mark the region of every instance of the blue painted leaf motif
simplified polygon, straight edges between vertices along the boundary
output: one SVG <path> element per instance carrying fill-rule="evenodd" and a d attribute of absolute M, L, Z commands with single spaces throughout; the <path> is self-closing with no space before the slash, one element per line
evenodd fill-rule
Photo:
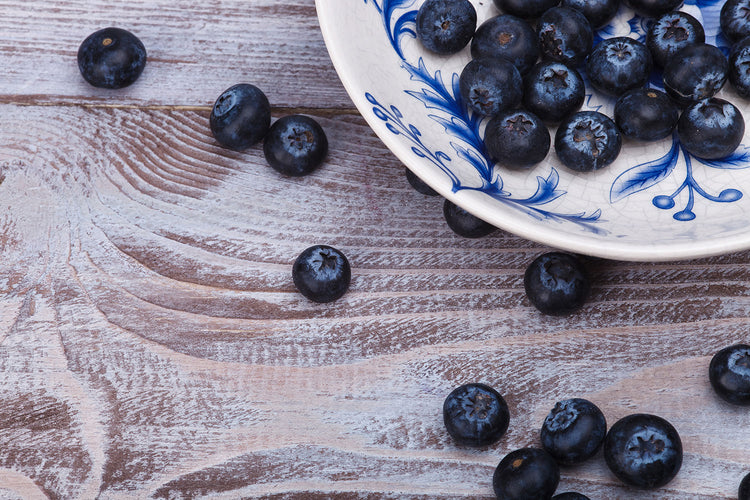
<path fill-rule="evenodd" d="M 670 174 L 676 165 L 679 154 L 679 142 L 674 138 L 672 146 L 666 154 L 658 159 L 643 163 L 629 169 L 618 176 L 613 183 L 610 190 L 610 201 L 614 203 L 630 195 L 648 188 L 660 182 Z"/>
<path fill-rule="evenodd" d="M 530 197 L 525 200 L 527 203 L 540 204 L 546 204 L 567 193 L 565 191 L 557 189 L 559 179 L 559 175 L 556 169 L 552 168 L 546 179 L 537 175 L 537 180 L 538 186 L 536 192 Z"/>
<path fill-rule="evenodd" d="M 734 153 L 724 158 L 716 160 L 709 160 L 696 158 L 694 159 L 712 168 L 727 169 L 742 169 L 750 167 L 750 148 L 744 145 L 740 145 Z"/>

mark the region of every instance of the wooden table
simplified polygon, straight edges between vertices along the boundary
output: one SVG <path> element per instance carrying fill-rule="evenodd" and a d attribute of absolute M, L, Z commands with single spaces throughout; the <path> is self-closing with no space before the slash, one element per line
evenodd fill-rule
<path fill-rule="evenodd" d="M 406 183 L 403 166 L 374 135 L 353 106 L 330 63 L 317 22 L 314 1 L 247 0 L 1 1 L 0 6 L 0 251 L 0 497 L 81 499 L 180 498 L 492 498 L 491 474 L 502 456 L 515 448 L 539 445 L 538 431 L 546 414 L 559 399 L 584 396 L 600 406 L 610 423 L 632 412 L 656 413 L 670 420 L 681 434 L 686 454 L 681 472 L 665 489 L 638 493 L 619 484 L 599 456 L 580 466 L 563 470 L 559 491 L 577 490 L 595 499 L 735 499 L 739 479 L 750 470 L 750 410 L 722 403 L 708 386 L 707 365 L 714 351 L 747 338 L 750 319 L 750 251 L 695 261 L 651 264 L 589 260 L 595 283 L 591 302 L 579 313 L 565 318 L 544 317 L 528 304 L 521 279 L 527 263 L 547 248 L 500 231 L 480 240 L 461 239 L 446 228 L 440 199 L 419 194 Z M 211 105 L 222 90 L 238 82 L 252 82 L 267 92 L 275 118 L 299 111 L 319 118 L 332 145 L 327 163 L 309 178 L 285 179 L 266 165 L 259 146 L 238 154 L 218 147 L 207 128 Z M 455 446 L 443 430 L 442 400 L 458 384 L 478 380 L 498 388 L 511 406 L 509 433 L 489 449 L 469 450 Z M 141 80 L 125 90 L 107 91 L 87 86 L 78 73 L 75 52 L 90 32 L 112 24 L 129 29 L 142 38 L 150 58 Z M 332 305 L 313 304 L 294 291 L 290 265 L 302 249 L 321 242 L 342 248 L 354 266 L 350 292 Z"/>

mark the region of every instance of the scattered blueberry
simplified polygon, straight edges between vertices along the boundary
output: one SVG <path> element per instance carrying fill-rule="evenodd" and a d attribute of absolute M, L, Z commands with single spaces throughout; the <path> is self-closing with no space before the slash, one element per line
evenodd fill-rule
<path fill-rule="evenodd" d="M 561 5 L 566 7 L 573 8 L 580 11 L 585 15 L 593 29 L 600 28 L 614 18 L 620 6 L 620 0 L 562 0 Z"/>
<path fill-rule="evenodd" d="M 409 183 L 413 189 L 422 194 L 429 196 L 438 196 L 439 194 L 432 188 L 428 184 L 423 181 L 407 167 L 404 167 L 405 175 Z"/>
<path fill-rule="evenodd" d="M 664 67 L 668 60 L 674 56 L 679 50 L 688 46 L 705 42 L 705 32 L 703 27 L 697 19 L 688 13 L 680 11 L 673 11 L 662 15 L 653 21 L 649 26 L 646 37 L 646 45 L 650 50 L 654 63 L 660 67 Z"/>
<path fill-rule="evenodd" d="M 573 68 L 563 63 L 553 61 L 539 62 L 524 76 L 523 101 L 524 107 L 538 116 L 546 122 L 558 123 L 564 118 L 579 110 L 585 99 L 585 85 L 580 73 Z"/>
<path fill-rule="evenodd" d="M 548 252 L 537 257 L 527 268 L 524 275 L 524 285 L 526 294 L 532 304 L 542 313 L 552 315 L 563 315 L 568 314 L 582 307 L 590 294 L 590 282 L 587 271 L 581 261 L 574 255 L 561 252 Z"/>
<path fill-rule="evenodd" d="M 728 76 L 728 60 L 721 50 L 713 45 L 702 43 L 690 45 L 682 49 L 671 58 L 664 67 L 663 76 L 664 89 L 677 103 L 686 106 L 697 101 L 713 97 L 724 85 Z"/>
<path fill-rule="evenodd" d="M 227 89 L 219 96 L 214 105 L 210 117 L 210 128 L 215 139 L 223 146 L 230 149 L 239 151 L 247 148 L 262 140 L 268 131 L 271 119 L 271 110 L 269 101 L 263 92 L 256 86 L 244 83 L 235 85 Z"/>
<path fill-rule="evenodd" d="M 616 477 L 628 485 L 644 489 L 651 489 L 663 486 L 674 478 L 682 465 L 683 451 L 680 438 L 675 428 L 666 420 L 658 416 L 646 414 L 632 414 L 617 421 L 610 429 L 605 438 L 604 445 L 604 456 L 608 467 Z"/>
<path fill-rule="evenodd" d="M 550 412 L 544 422 L 540 433 L 542 446 L 557 462 L 563 465 L 571 465 L 580 463 L 594 456 L 602 445 L 606 432 L 606 421 L 602 411 L 593 403 L 583 398 L 574 398 L 558 402 Z"/>
<path fill-rule="evenodd" d="M 750 98 L 750 35 L 732 45 L 729 57 L 729 66 L 728 79 L 739 95 L 745 98 Z"/>
<path fill-rule="evenodd" d="M 675 10 L 683 3 L 683 0 L 625 0 L 625 4 L 629 6 L 639 14 L 644 17 L 657 17 L 668 12 Z"/>
<path fill-rule="evenodd" d="M 328 143 L 326 135 L 323 129 L 315 119 L 304 115 L 287 115 L 273 123 L 265 137 L 263 147 L 265 159 L 272 168 L 287 176 L 303 176 L 309 174 L 322 163 L 328 153 Z"/>
<path fill-rule="evenodd" d="M 564 119 L 555 133 L 555 151 L 557 156 L 566 167 L 576 171 L 591 171 L 600 169 L 612 163 L 616 159 L 620 152 L 622 140 L 616 125 L 610 118 L 600 112 L 592 111 L 580 111 Z"/>
<path fill-rule="evenodd" d="M 538 20 L 537 29 L 542 57 L 547 59 L 565 63 L 571 66 L 575 67 L 582 63 L 592 50 L 593 44 L 593 32 L 587 19 L 580 11 L 565 7 L 553 7 L 544 12 Z"/>
<path fill-rule="evenodd" d="M 514 64 L 504 59 L 485 57 L 471 60 L 463 69 L 459 78 L 459 90 L 464 103 L 472 110 L 483 116 L 493 116 L 504 110 L 514 108 L 522 100 L 522 79 L 518 70 Z"/>
<path fill-rule="evenodd" d="M 467 238 L 477 238 L 485 236 L 496 230 L 496 227 L 477 217 L 447 199 L 444 202 L 443 211 L 445 220 L 452 231 L 460 236 Z"/>
<path fill-rule="evenodd" d="M 500 461 L 493 475 L 493 488 L 498 500 L 547 500 L 553 495 L 559 483 L 560 477 L 559 466 L 551 456 L 542 449 L 534 448 L 522 448 L 509 453 Z"/>
<path fill-rule="evenodd" d="M 722 31 L 730 42 L 735 42 L 747 36 L 750 36 L 750 18 L 747 16 L 750 11 L 750 0 L 727 0 L 722 7 L 720 13 L 720 26 Z"/>
<path fill-rule="evenodd" d="M 738 500 L 750 500 L 750 474 L 747 474 L 743 479 L 740 484 L 738 492 Z"/>
<path fill-rule="evenodd" d="M 743 139 L 745 127 L 744 120 L 739 109 L 726 100 L 714 97 L 695 103 L 684 110 L 678 120 L 677 131 L 682 146 L 690 153 L 700 158 L 709 159 L 716 159 L 723 158 L 734 152 Z"/>
<path fill-rule="evenodd" d="M 539 50 L 536 32 L 528 22 L 518 17 L 507 14 L 490 17 L 478 27 L 471 43 L 471 54 L 474 59 L 485 57 L 502 58 L 509 60 L 515 65 L 521 74 L 525 74 L 539 58 Z"/>
<path fill-rule="evenodd" d="M 136 81 L 141 74 L 145 66 L 147 58 L 146 50 L 142 42 L 132 33 L 124 29 L 109 27 L 97 31 L 88 36 L 80 45 L 77 55 L 78 66 L 81 74 L 86 81 L 93 86 L 101 88 L 116 89 L 127 87 Z"/>
<path fill-rule="evenodd" d="M 453 54 L 464 48 L 472 38 L 477 25 L 477 12 L 469 0 L 426 0 L 419 8 L 416 18 L 416 35 L 424 47 L 433 52 L 440 54 Z"/>
<path fill-rule="evenodd" d="M 666 93 L 656 89 L 639 88 L 634 89 L 619 97 L 614 107 L 614 120 L 620 131 L 625 137 L 643 141 L 653 141 L 665 138 L 672 134 L 680 115 L 679 109 Z"/>
<path fill-rule="evenodd" d="M 449 434 L 459 445 L 475 447 L 481 447 L 489 445 L 499 440 L 508 428 L 510 416 L 508 407 L 502 396 L 494 389 L 484 384 L 478 383 L 470 383 L 458 387 L 452 391 L 444 401 L 443 410 L 443 420 Z"/>
<path fill-rule="evenodd" d="M 551 500 L 590 500 L 590 498 L 582 494 L 575 492 L 566 492 L 553 496 Z"/>
<path fill-rule="evenodd" d="M 644 87 L 649 80 L 652 67 L 651 55 L 647 47 L 640 41 L 627 37 L 614 37 L 603 40 L 595 46 L 586 63 L 587 74 L 593 87 L 603 93 L 614 96 L 618 96 L 634 88 Z"/>
<path fill-rule="evenodd" d="M 505 166 L 516 168 L 527 168 L 544 160 L 550 148 L 551 143 L 549 130 L 542 120 L 529 111 L 520 109 L 504 112 L 492 118 L 488 123 L 485 129 L 484 142 L 491 157 Z"/>
<path fill-rule="evenodd" d="M 709 368 L 709 380 L 716 393 L 724 400 L 732 404 L 746 406 L 750 405 L 750 345 L 744 344 L 736 344 L 719 350 L 712 358 Z"/>
<path fill-rule="evenodd" d="M 343 253 L 335 248 L 325 245 L 314 245 L 306 249 L 298 256 L 293 265 L 292 274 L 294 285 L 302 295 L 315 302 L 325 303 L 334 301 L 341 297 L 348 289 L 351 278 L 351 271 L 349 262 Z"/>
<path fill-rule="evenodd" d="M 524 18 L 537 18 L 546 10 L 559 4 L 561 0 L 494 0 L 495 5 L 504 12 L 513 15 Z"/>

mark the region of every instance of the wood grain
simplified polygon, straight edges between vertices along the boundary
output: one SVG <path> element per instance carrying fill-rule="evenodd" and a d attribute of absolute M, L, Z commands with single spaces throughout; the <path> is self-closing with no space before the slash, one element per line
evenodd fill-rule
<path fill-rule="evenodd" d="M 527 303 L 521 278 L 529 260 L 548 249 L 500 231 L 476 241 L 455 237 L 442 220 L 442 200 L 417 194 L 406 182 L 402 167 L 353 110 L 334 74 L 318 32 L 312 0 L 293 5 L 261 0 L 249 2 L 0 2 L 0 59 L 9 72 L 0 89 L 0 498 L 178 498 L 431 499 L 492 498 L 491 474 L 502 456 L 514 448 L 538 444 L 539 425 L 558 399 L 585 396 L 600 405 L 610 423 L 632 412 L 656 413 L 670 420 L 681 434 L 686 453 L 682 472 L 667 487 L 650 493 L 625 489 L 605 467 L 601 454 L 582 466 L 564 470 L 560 490 L 579 490 L 594 499 L 734 499 L 740 478 L 750 470 L 750 412 L 721 402 L 709 388 L 706 368 L 713 352 L 747 337 L 750 312 L 750 251 L 694 261 L 651 264 L 588 259 L 595 283 L 592 299 L 580 313 L 564 318 L 543 317 Z M 332 147 L 326 165 L 305 179 L 283 178 L 265 164 L 259 147 L 238 154 L 218 147 L 207 129 L 209 106 L 220 89 L 251 74 L 274 95 L 276 117 L 298 107 L 320 119 Z M 107 96 L 82 84 L 70 59 L 86 32 L 110 19 L 139 27 L 155 55 L 143 80 L 125 91 Z M 497 387 L 512 408 L 510 430 L 496 445 L 477 451 L 454 446 L 440 421 L 442 400 L 457 384 L 479 380 Z M 302 249 L 317 242 L 335 245 L 345 251 L 353 266 L 352 287 L 342 299 L 329 305 L 311 304 L 293 289 L 290 264 Z"/>

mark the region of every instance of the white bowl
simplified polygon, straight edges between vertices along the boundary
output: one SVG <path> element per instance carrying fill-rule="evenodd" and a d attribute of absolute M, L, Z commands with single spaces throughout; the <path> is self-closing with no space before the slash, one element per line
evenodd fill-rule
<path fill-rule="evenodd" d="M 511 170 L 487 160 L 480 147 L 485 121 L 465 112 L 456 99 L 458 74 L 470 59 L 468 47 L 454 56 L 439 56 L 427 52 L 414 37 L 414 17 L 422 0 L 316 0 L 319 21 L 331 59 L 349 95 L 367 122 L 387 146 L 412 171 L 444 197 L 499 228 L 559 249 L 606 258 L 642 261 L 660 261 L 702 257 L 750 248 L 750 152 L 748 135 L 731 159 L 708 162 L 688 155 L 674 137 L 649 144 L 626 140 L 616 162 L 596 172 L 576 173 L 559 163 L 553 148 L 542 163 L 529 170 Z M 703 22 L 707 42 L 728 50 L 728 43 L 719 33 L 719 12 L 724 1 L 701 0 L 701 7 L 687 3 L 682 9 Z M 597 37 L 628 36 L 644 40 L 647 23 L 624 6 L 612 23 L 597 32 Z M 588 89 L 583 109 L 599 110 L 611 116 L 615 101 Z M 474 1 L 479 23 L 500 13 L 490 0 Z M 750 117 L 748 104 L 726 84 L 720 94 Z"/>

